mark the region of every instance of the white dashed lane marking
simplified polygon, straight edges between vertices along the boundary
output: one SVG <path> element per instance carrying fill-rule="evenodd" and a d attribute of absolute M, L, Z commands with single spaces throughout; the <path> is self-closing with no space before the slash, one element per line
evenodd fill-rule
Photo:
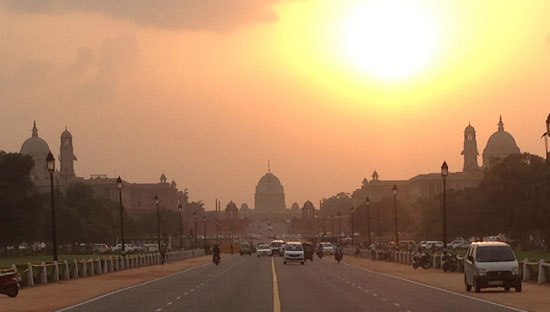
<path fill-rule="evenodd" d="M 158 308 L 160 309 L 154 310 L 157 312 L 162 311 L 162 308 Z"/>
<path fill-rule="evenodd" d="M 401 305 L 397 303 L 393 303 L 394 306 L 398 307 Z"/>
<path fill-rule="evenodd" d="M 168 302 L 167 305 L 170 305 L 174 302 Z"/>

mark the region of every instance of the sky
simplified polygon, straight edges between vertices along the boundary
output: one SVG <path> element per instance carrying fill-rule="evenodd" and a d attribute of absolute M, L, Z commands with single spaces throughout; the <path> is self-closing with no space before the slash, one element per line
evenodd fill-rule
<path fill-rule="evenodd" d="M 132 182 L 156 182 L 163 172 L 182 189 L 188 188 L 191 200 L 202 200 L 208 209 L 214 209 L 215 198 L 253 206 L 255 186 L 267 170 L 267 162 L 285 187 L 287 207 L 294 202 L 314 201 L 342 192 L 352 192 L 376 169 L 382 179 L 407 179 L 421 173 L 437 172 L 445 159 L 451 172 L 461 171 L 463 163 L 461 155 L 464 129 L 470 122 L 476 129 L 480 155 L 502 114 L 505 130 L 511 133 L 522 151 L 544 156 L 544 143 L 541 138 L 550 108 L 550 1 L 540 0 L 527 1 L 345 0 L 168 0 L 164 1 L 124 0 L 116 1 L 0 0 L 0 150 L 18 152 L 24 140 L 31 135 L 32 123 L 36 120 L 40 135 L 58 155 L 60 134 L 66 127 L 72 132 L 76 157 L 76 175 L 105 174 Z"/>

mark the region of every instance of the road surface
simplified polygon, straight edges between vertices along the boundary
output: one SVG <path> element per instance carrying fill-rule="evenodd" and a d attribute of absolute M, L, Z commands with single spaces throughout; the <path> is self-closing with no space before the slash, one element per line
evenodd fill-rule
<path fill-rule="evenodd" d="M 61 310 L 74 312 L 95 311 L 224 311 L 359 311 L 404 312 L 443 311 L 447 312 L 470 311 L 502 312 L 520 310 L 409 281 L 337 262 L 328 256 L 321 260 L 316 257 L 312 263 L 308 261 L 305 265 L 295 264 L 283 265 L 281 257 L 226 256 L 220 265 L 208 264 L 182 271 L 172 275 L 107 294 Z"/>

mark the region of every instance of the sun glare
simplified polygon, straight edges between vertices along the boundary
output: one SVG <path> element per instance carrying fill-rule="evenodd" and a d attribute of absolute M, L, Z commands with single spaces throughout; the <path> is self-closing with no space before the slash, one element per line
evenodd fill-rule
<path fill-rule="evenodd" d="M 355 6 L 347 16 L 342 25 L 342 44 L 348 59 L 352 63 L 353 67 L 372 75 L 388 79 L 398 78 L 408 76 L 426 65 L 433 53 L 436 39 L 436 30 L 427 11 L 419 4 L 413 1 L 395 0 L 375 0 Z"/>

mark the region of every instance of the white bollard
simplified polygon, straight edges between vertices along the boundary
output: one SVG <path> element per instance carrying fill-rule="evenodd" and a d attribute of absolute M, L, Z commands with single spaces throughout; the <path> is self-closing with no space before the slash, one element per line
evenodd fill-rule
<path fill-rule="evenodd" d="M 52 282 L 58 282 L 59 280 L 59 266 L 57 261 L 54 261 L 53 266 L 52 274 L 51 279 Z"/>
<path fill-rule="evenodd" d="M 115 271 L 119 271 L 122 270 L 122 269 L 119 257 L 117 256 L 115 259 L 114 267 Z"/>
<path fill-rule="evenodd" d="M 70 273 L 69 266 L 67 260 L 64 260 L 63 265 L 64 266 L 63 273 L 63 277 L 62 275 L 63 280 L 70 280 Z"/>
<path fill-rule="evenodd" d="M 79 277 L 78 261 L 75 258 L 73 261 L 74 264 L 72 276 L 72 279 L 78 279 Z"/>
<path fill-rule="evenodd" d="M 102 270 L 101 261 L 98 257 L 96 261 L 97 263 L 97 271 L 96 271 L 98 275 L 101 275 L 103 273 Z"/>
<path fill-rule="evenodd" d="M 104 274 L 109 272 L 108 261 L 108 259 L 104 258 L 103 261 L 103 272 Z"/>
<path fill-rule="evenodd" d="M 544 260 L 542 259 L 541 258 L 539 262 L 538 273 L 538 284 L 542 284 L 546 283 L 546 278 L 544 268 Z"/>
<path fill-rule="evenodd" d="M 523 262 L 523 281 L 527 281 L 530 280 L 530 274 L 528 264 L 528 260 L 526 257 Z"/>
<path fill-rule="evenodd" d="M 109 272 L 114 272 L 114 265 L 112 257 L 109 257 Z"/>
<path fill-rule="evenodd" d="M 90 264 L 90 269 L 89 274 L 90 276 L 94 276 L 95 274 L 94 262 L 92 258 L 90 258 L 89 261 L 91 265 Z"/>
<path fill-rule="evenodd" d="M 40 279 L 40 283 L 43 284 L 47 284 L 47 267 L 45 263 L 46 262 L 42 262 L 41 264 Z"/>
<path fill-rule="evenodd" d="M 34 286 L 34 285 L 33 267 L 31 263 L 28 263 L 28 267 L 26 275 L 26 286 Z"/>
<path fill-rule="evenodd" d="M 82 259 L 81 264 L 82 265 L 81 269 L 80 276 L 85 277 L 89 276 L 88 275 L 87 269 L 86 260 Z"/>

